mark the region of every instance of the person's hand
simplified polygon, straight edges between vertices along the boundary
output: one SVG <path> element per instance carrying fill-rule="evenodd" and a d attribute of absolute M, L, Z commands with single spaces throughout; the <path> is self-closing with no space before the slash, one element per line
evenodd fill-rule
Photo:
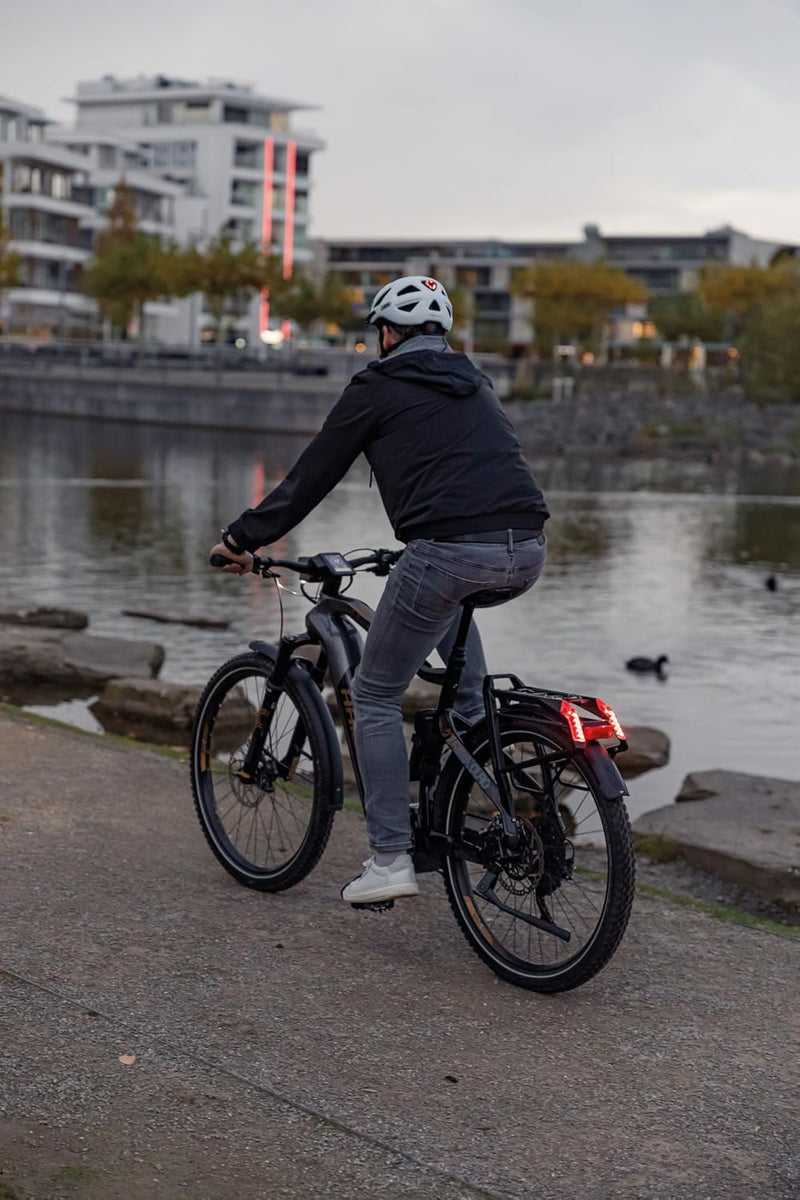
<path fill-rule="evenodd" d="M 253 556 L 250 552 L 244 551 L 238 555 L 234 555 L 222 542 L 218 542 L 210 549 L 209 556 L 219 555 L 230 560 L 230 565 L 219 568 L 224 573 L 240 575 L 246 574 L 252 571 L 253 561 Z"/>

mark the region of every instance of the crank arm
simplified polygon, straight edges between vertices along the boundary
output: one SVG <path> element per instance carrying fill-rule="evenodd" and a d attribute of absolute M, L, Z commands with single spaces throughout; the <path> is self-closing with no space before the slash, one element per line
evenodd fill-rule
<path fill-rule="evenodd" d="M 494 890 L 493 881 L 498 877 L 492 872 L 488 872 L 474 889 L 475 893 L 504 912 L 513 916 L 566 942 L 571 941 L 571 933 L 552 922 L 523 913 L 500 901 Z"/>

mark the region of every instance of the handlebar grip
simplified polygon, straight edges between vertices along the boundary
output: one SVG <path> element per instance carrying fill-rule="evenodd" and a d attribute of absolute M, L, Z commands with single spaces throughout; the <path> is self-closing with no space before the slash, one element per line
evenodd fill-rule
<path fill-rule="evenodd" d="M 226 556 L 218 554 L 214 554 L 210 556 L 209 562 L 212 567 L 219 568 L 229 565 L 234 561 Z"/>

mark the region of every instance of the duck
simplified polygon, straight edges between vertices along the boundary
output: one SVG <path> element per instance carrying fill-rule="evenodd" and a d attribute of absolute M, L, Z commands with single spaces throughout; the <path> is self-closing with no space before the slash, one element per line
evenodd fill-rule
<path fill-rule="evenodd" d="M 654 673 L 662 677 L 664 671 L 664 667 L 669 661 L 668 656 L 664 655 L 660 655 L 657 659 L 641 656 L 634 657 L 628 660 L 625 665 L 628 670 L 639 673 Z"/>

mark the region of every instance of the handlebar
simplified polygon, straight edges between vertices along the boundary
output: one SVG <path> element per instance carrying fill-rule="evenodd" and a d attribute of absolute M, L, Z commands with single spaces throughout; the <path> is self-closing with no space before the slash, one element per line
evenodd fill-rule
<path fill-rule="evenodd" d="M 404 552 L 401 550 L 377 549 L 358 559 L 348 559 L 338 553 L 323 553 L 294 560 L 273 558 L 266 556 L 253 555 L 252 573 L 266 576 L 270 574 L 273 568 L 281 568 L 297 572 L 312 582 L 323 582 L 352 575 L 361 567 L 372 567 L 371 573 L 386 576 Z M 223 555 L 213 554 L 209 560 L 211 566 L 221 568 L 231 564 L 234 560 Z"/>

